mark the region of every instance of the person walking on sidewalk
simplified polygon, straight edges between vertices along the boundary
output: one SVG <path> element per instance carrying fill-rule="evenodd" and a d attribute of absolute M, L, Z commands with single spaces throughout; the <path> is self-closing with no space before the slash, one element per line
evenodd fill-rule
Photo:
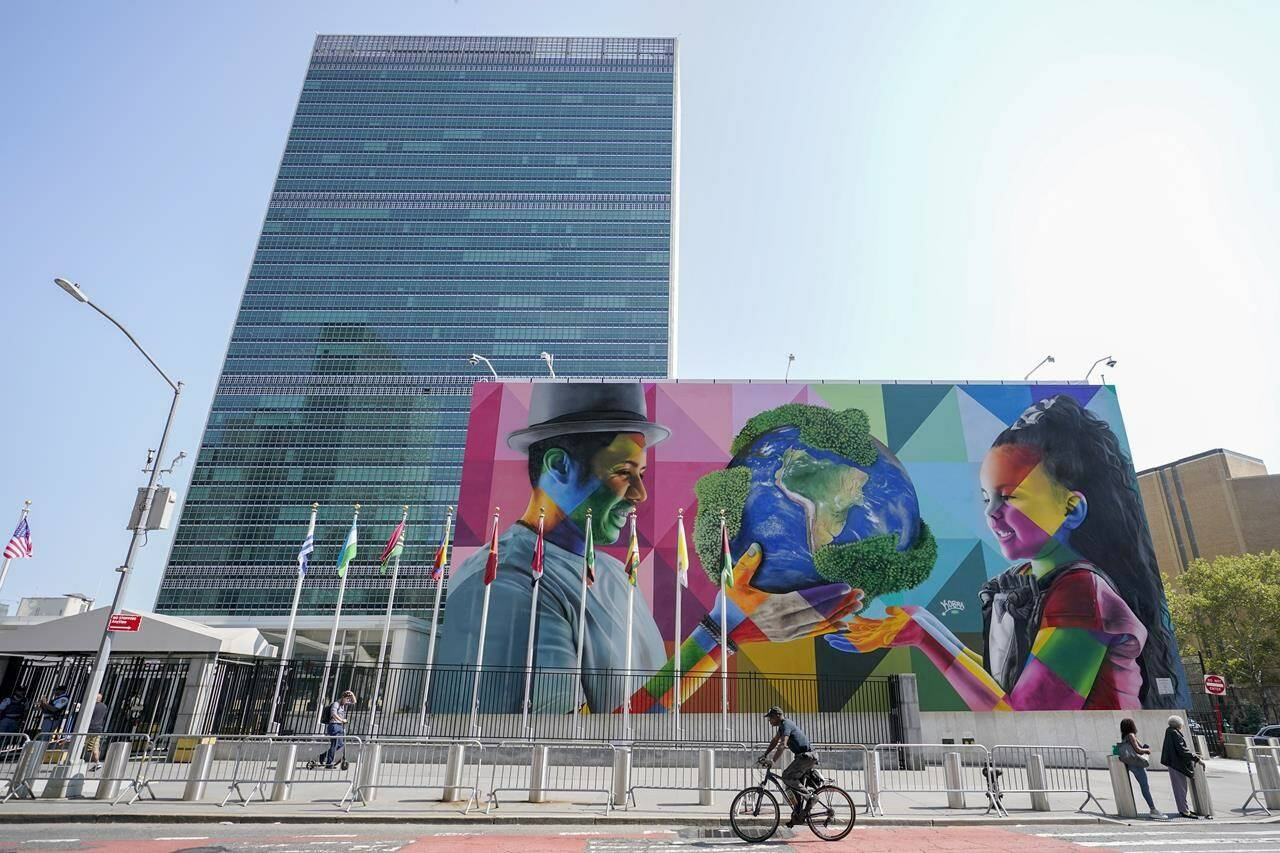
<path fill-rule="evenodd" d="M 90 721 L 87 731 L 88 735 L 85 747 L 85 751 L 91 764 L 89 771 L 93 772 L 101 768 L 100 744 L 102 735 L 105 730 L 109 711 L 103 700 L 103 694 L 98 692 L 94 706 L 91 712 Z"/>
<path fill-rule="evenodd" d="M 323 721 L 330 740 L 328 751 L 319 759 L 325 768 L 332 769 L 338 752 L 342 750 L 345 758 L 345 727 L 347 723 L 346 708 L 356 703 L 356 696 L 351 690 L 347 690 L 325 710 Z"/>
<path fill-rule="evenodd" d="M 1184 818 L 1195 819 L 1200 817 L 1189 810 L 1186 797 L 1189 778 L 1193 777 L 1196 763 L 1203 763 L 1199 757 L 1188 748 L 1184 733 L 1186 723 L 1177 715 L 1169 717 L 1161 754 L 1161 763 L 1168 768 L 1170 781 L 1179 815 Z"/>
<path fill-rule="evenodd" d="M 1148 745 L 1140 742 L 1137 736 L 1136 722 L 1130 718 L 1125 718 L 1120 723 L 1121 741 L 1119 757 L 1136 779 L 1142 794 L 1148 806 L 1150 817 L 1159 820 L 1165 819 L 1165 815 L 1156 808 L 1149 785 L 1147 770 L 1151 751 Z"/>

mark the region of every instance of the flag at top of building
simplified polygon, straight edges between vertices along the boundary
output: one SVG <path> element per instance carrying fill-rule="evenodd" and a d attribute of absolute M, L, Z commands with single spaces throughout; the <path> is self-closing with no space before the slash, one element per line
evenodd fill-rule
<path fill-rule="evenodd" d="M 451 509 L 447 516 L 441 542 L 436 551 L 430 576 L 432 580 L 439 580 L 443 577 L 444 569 L 448 561 L 450 541 L 450 532 L 452 517 Z"/>
<path fill-rule="evenodd" d="M 636 515 L 633 509 L 630 518 L 630 535 L 625 565 L 625 569 L 628 581 L 634 586 L 637 582 L 640 557 L 636 527 Z"/>
<path fill-rule="evenodd" d="M 532 558 L 531 568 L 532 576 L 532 584 L 535 588 L 542 577 L 544 569 L 544 519 L 545 511 L 541 511 L 539 517 L 537 533 L 537 538 Z"/>
<path fill-rule="evenodd" d="M 404 549 L 404 538 L 405 522 L 403 519 L 392 533 L 380 557 L 380 572 L 385 575 L 388 563 L 393 559 L 401 555 Z"/>
<path fill-rule="evenodd" d="M 337 572 L 339 577 L 345 577 L 346 572 L 349 565 L 354 559 L 357 553 L 357 521 L 353 517 L 353 522 L 342 547 L 337 564 Z"/>
<path fill-rule="evenodd" d="M 678 516 L 677 531 L 677 545 L 676 562 L 677 578 L 681 587 L 688 588 L 689 555 L 683 519 L 683 508 Z"/>
<path fill-rule="evenodd" d="M 4 559 L 16 559 L 29 558 L 33 556 L 33 546 L 28 522 L 24 513 L 4 550 Z"/>
<path fill-rule="evenodd" d="M 498 523 L 499 515 L 495 510 L 493 521 L 493 529 L 489 549 L 489 553 L 484 575 L 484 583 L 486 586 L 492 583 L 497 577 L 499 548 L 498 543 L 498 538 L 499 534 Z"/>

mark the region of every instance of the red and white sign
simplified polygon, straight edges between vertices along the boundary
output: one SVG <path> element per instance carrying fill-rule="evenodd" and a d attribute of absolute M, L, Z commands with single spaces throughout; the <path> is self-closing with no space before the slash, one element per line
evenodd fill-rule
<path fill-rule="evenodd" d="M 121 613 L 117 613 L 110 616 L 107 628 L 108 631 L 117 632 L 135 632 L 139 631 L 142 620 L 142 616 L 137 614 Z"/>
<path fill-rule="evenodd" d="M 1225 694 L 1226 690 L 1226 681 L 1222 676 L 1214 674 L 1206 674 L 1204 677 L 1204 689 L 1206 694 L 1220 696 Z"/>

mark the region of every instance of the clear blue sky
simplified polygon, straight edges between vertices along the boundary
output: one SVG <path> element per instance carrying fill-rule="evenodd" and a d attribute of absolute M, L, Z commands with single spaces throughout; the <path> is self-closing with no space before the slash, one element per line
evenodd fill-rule
<path fill-rule="evenodd" d="M 7 308 L 1 350 L 9 374 L 0 511 L 4 537 L 24 498 L 32 499 L 37 559 L 16 564 L 0 599 L 77 591 L 108 598 L 128 540 L 123 526 L 147 447 L 156 445 L 168 398 L 165 386 L 112 328 L 50 284 L 52 275 L 70 276 L 133 329 L 170 373 L 189 382 L 173 446 L 195 452 L 315 33 L 674 35 L 681 39 L 680 377 L 780 378 L 791 350 L 798 378 L 1019 378 L 1048 352 L 1059 358 L 1044 378 L 1081 378 L 1094 358 L 1110 354 L 1139 468 L 1220 445 L 1263 457 L 1280 471 L 1276 328 L 1280 262 L 1280 97 L 1280 3 L 972 3 L 232 2 L 215 3 L 9 3 L 0 16 L 0 276 Z M 171 536 L 166 531 L 144 548 L 128 604 L 150 607 Z"/>

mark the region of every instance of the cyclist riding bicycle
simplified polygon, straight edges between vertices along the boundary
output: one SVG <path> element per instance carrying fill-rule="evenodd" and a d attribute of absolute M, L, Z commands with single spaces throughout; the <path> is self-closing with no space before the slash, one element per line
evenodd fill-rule
<path fill-rule="evenodd" d="M 818 758 L 807 736 L 794 722 L 787 720 L 779 707 L 773 706 L 764 716 L 777 731 L 764 754 L 758 761 L 762 766 L 774 766 L 781 756 L 783 744 L 791 751 L 794 757 L 780 776 L 792 795 L 792 815 L 785 825 L 791 827 L 804 821 L 804 805 L 813 792 L 804 785 L 804 778 L 817 766 Z"/>

